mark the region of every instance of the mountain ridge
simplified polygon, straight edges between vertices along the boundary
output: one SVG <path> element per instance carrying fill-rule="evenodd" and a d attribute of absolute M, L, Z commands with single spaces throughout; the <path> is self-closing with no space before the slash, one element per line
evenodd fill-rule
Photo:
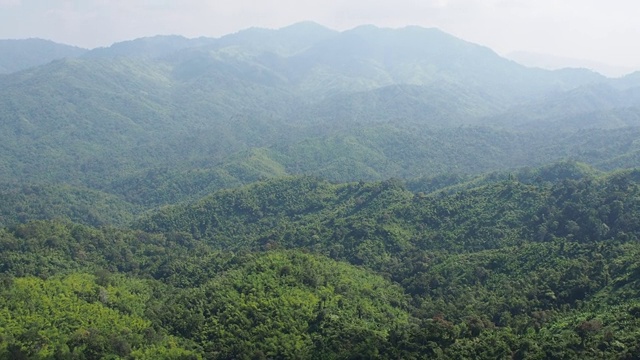
<path fill-rule="evenodd" d="M 48 183 L 67 182 L 102 189 L 129 181 L 133 176 L 170 168 L 178 173 L 192 172 L 197 178 L 184 183 L 200 183 L 203 173 L 216 174 L 214 184 L 239 184 L 257 180 L 256 174 L 294 173 L 300 169 L 335 180 L 378 180 L 393 176 L 436 176 L 457 166 L 465 173 L 499 170 L 498 166 L 535 166 L 546 160 L 576 159 L 593 165 L 619 163 L 637 167 L 633 147 L 600 145 L 586 154 L 573 132 L 587 129 L 592 145 L 619 136 L 618 142 L 626 145 L 628 136 L 614 130 L 628 128 L 631 135 L 635 131 L 640 84 L 633 75 L 613 80 L 582 70 L 549 71 L 530 69 L 498 56 L 494 51 L 430 28 L 412 27 L 394 29 L 363 26 L 340 33 L 309 22 L 277 30 L 251 29 L 216 39 L 161 36 L 124 42 L 17 73 L 0 76 L 0 118 L 3 124 L 0 172 L 7 183 L 36 179 Z M 258 148 L 262 153 L 243 165 L 242 154 Z M 266 162 L 264 166 L 255 165 L 256 157 Z M 328 146 L 336 149 L 317 148 L 313 156 L 312 147 Z M 437 136 L 449 137 L 450 143 L 445 142 Z M 315 34 L 307 41 L 303 41 L 309 33 Z M 439 149 L 426 143 L 441 144 Z"/>
<path fill-rule="evenodd" d="M 70 57 L 78 57 L 87 52 L 87 49 L 77 47 L 53 42 L 53 41 L 36 38 L 4 40 L 0 39 L 0 75 L 16 72 L 43 65 L 55 60 Z"/>

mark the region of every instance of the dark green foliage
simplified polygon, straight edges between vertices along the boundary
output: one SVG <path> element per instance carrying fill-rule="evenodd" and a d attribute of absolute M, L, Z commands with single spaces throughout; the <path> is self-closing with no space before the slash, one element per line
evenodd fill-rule
<path fill-rule="evenodd" d="M 268 180 L 234 190 L 222 190 L 192 204 L 165 207 L 144 217 L 135 226 L 146 231 L 91 227 L 56 221 L 37 221 L 0 230 L 0 260 L 5 303 L 1 307 L 3 336 L 2 358 L 65 356 L 101 357 L 108 354 L 146 358 L 293 358 L 541 358 L 634 358 L 638 328 L 638 255 L 640 176 L 636 170 L 592 175 L 579 164 L 566 163 L 502 176 L 486 175 L 480 187 L 428 194 L 410 193 L 399 180 L 371 183 L 334 184 L 307 176 Z M 72 315 L 66 312 L 69 300 L 76 307 Z M 15 295 L 34 300 L 17 301 Z"/>
<path fill-rule="evenodd" d="M 0 192 L 0 225 L 7 226 L 34 220 L 57 219 L 63 219 L 94 226 L 99 226 L 108 224 L 115 225 L 123 225 L 129 223 L 141 209 L 113 195 L 90 189 L 65 185 L 51 186 L 25 185 L 20 187 L 12 187 Z"/>
<path fill-rule="evenodd" d="M 411 191 L 421 193 L 429 193 L 442 192 L 450 194 L 459 191 L 497 182 L 506 181 L 517 181 L 521 183 L 530 184 L 556 183 L 565 180 L 579 180 L 584 178 L 598 176 L 600 172 L 586 164 L 574 161 L 563 161 L 535 168 L 529 167 L 520 168 L 507 171 L 501 171 L 493 172 L 476 176 L 456 174 L 450 174 L 412 179 L 406 181 L 407 186 Z"/>
<path fill-rule="evenodd" d="M 367 267 L 401 283 L 408 294 L 413 296 L 414 316 L 427 322 L 418 327 L 409 326 L 391 333 L 380 352 L 389 351 L 395 356 L 410 357 L 417 353 L 449 357 L 507 358 L 516 352 L 519 358 L 564 357 L 569 348 L 578 357 L 598 356 L 586 344 L 599 336 L 604 336 L 605 353 L 618 353 L 634 343 L 626 336 L 615 337 L 616 328 L 624 333 L 638 331 L 611 318 L 608 330 L 601 332 L 597 321 L 585 324 L 573 318 L 582 316 L 607 317 L 611 306 L 629 303 L 638 290 L 632 290 L 628 271 L 634 268 L 638 227 L 634 220 L 638 213 L 637 200 L 640 196 L 636 171 L 618 172 L 597 178 L 580 171 L 571 163 L 523 172 L 511 176 L 528 180 L 530 186 L 508 179 L 478 188 L 433 196 L 411 194 L 395 183 L 334 185 L 308 178 L 271 181 L 243 189 L 220 192 L 191 206 L 165 209 L 142 223 L 149 231 L 185 230 L 175 220 L 190 219 L 185 224 L 204 224 L 192 234 L 216 247 L 259 250 L 282 247 L 302 247 Z M 420 329 L 435 324 L 445 333 L 425 338 Z M 561 337 L 566 345 L 558 346 L 547 343 L 549 336 Z M 277 192 L 283 195 L 277 202 L 266 194 Z M 210 226 L 198 219 L 214 219 Z M 292 196 L 300 196 L 300 201 L 289 202 Z M 294 203 L 306 204 L 303 208 L 293 207 Z M 178 226 L 158 228 L 160 224 Z M 305 190 L 296 195 L 292 189 Z M 266 224 L 266 232 L 258 230 Z"/>

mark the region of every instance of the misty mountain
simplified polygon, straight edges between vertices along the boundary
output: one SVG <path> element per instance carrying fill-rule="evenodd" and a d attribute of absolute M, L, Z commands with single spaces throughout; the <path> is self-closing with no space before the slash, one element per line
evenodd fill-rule
<path fill-rule="evenodd" d="M 206 53 L 226 48 L 233 49 L 235 48 L 256 55 L 264 53 L 271 53 L 283 56 L 289 56 L 305 50 L 318 42 L 333 36 L 339 33 L 312 22 L 301 22 L 279 29 L 251 28 L 217 38 L 202 37 L 190 39 L 176 35 L 160 35 L 119 42 L 107 47 L 96 48 L 86 53 L 85 57 L 94 58 L 135 57 L 142 58 L 157 59 L 172 55 L 182 51 L 202 50 Z"/>
<path fill-rule="evenodd" d="M 239 47 L 257 53 L 267 52 L 286 57 L 294 55 L 303 51 L 322 41 L 329 39 L 340 33 L 313 22 L 301 22 L 283 28 L 277 29 L 252 28 L 240 31 L 232 34 L 226 35 L 218 39 L 212 47 L 219 49 L 227 47 Z"/>
<path fill-rule="evenodd" d="M 54 60 L 65 58 L 72 58 L 80 56 L 88 50 L 72 46 L 60 44 L 48 40 L 38 39 L 26 39 L 24 40 L 0 40 L 0 74 L 6 74 L 46 64 Z"/>
<path fill-rule="evenodd" d="M 610 82 L 611 85 L 619 89 L 623 90 L 627 90 L 627 89 L 640 87 L 640 71 L 637 71 L 620 78 L 614 79 Z"/>
<path fill-rule="evenodd" d="M 552 70 L 571 68 L 575 68 L 590 69 L 606 76 L 611 77 L 622 77 L 634 71 L 632 68 L 611 65 L 594 61 L 585 60 L 562 57 L 545 54 L 536 53 L 521 51 L 506 54 L 506 57 L 526 66 L 535 67 Z"/>
<path fill-rule="evenodd" d="M 489 49 L 432 29 L 409 27 L 395 30 L 364 26 L 340 33 L 309 22 L 275 30 L 253 28 L 216 39 L 159 36 L 127 41 L 0 76 L 0 355 L 0 359 L 52 358 L 231 359 L 299 358 L 462 359 L 635 359 L 640 351 L 639 300 L 640 212 L 640 72 L 615 80 L 584 69 L 545 70 L 528 68 L 501 57 Z"/>
<path fill-rule="evenodd" d="M 338 34 L 293 57 L 290 61 L 290 73 L 297 74 L 294 78 L 301 84 L 301 90 L 313 89 L 320 82 L 322 91 L 363 91 L 396 84 L 402 84 L 426 86 L 448 84 L 456 85 L 474 91 L 480 91 L 500 102 L 521 100 L 529 96 L 537 96 L 547 91 L 567 89 L 604 78 L 590 73 L 582 77 L 569 77 L 561 72 L 552 72 L 526 68 L 514 62 L 500 57 L 490 49 L 458 39 L 437 29 L 414 27 L 395 29 L 378 28 L 373 26 L 363 26 Z M 330 76 L 331 82 L 322 81 Z"/>
<path fill-rule="evenodd" d="M 203 191 L 212 187 L 201 183 L 212 173 L 214 189 L 290 173 L 310 173 L 341 181 L 439 175 L 456 169 L 462 173 L 475 173 L 573 158 L 594 165 L 622 157 L 626 166 L 635 166 L 630 147 L 596 146 L 597 157 L 578 152 L 580 140 L 572 132 L 581 129 L 614 129 L 637 125 L 638 92 L 634 75 L 613 81 L 586 70 L 549 71 L 528 68 L 501 57 L 491 50 L 451 36 L 439 30 L 415 27 L 388 29 L 364 26 L 340 33 L 312 23 L 302 23 L 278 30 L 250 29 L 216 39 L 163 36 L 137 39 L 90 51 L 80 58 L 60 60 L 21 72 L 0 77 L 0 173 L 6 182 L 69 182 L 118 191 L 115 183 L 134 190 L 135 177 L 166 168 L 173 174 L 199 174 L 196 180 L 180 179 Z M 589 141 L 604 145 L 604 139 L 622 138 L 628 135 L 595 131 L 588 134 Z M 256 148 L 261 156 L 244 158 Z M 189 192 L 190 185 L 177 193 Z"/>
<path fill-rule="evenodd" d="M 569 129 L 598 128 L 611 128 L 640 125 L 637 121 L 637 109 L 640 105 L 640 87 L 630 74 L 629 78 L 616 79 L 605 82 L 596 82 L 561 93 L 548 95 L 540 99 L 516 106 L 486 122 L 508 126 L 525 127 L 529 128 L 562 127 Z"/>
<path fill-rule="evenodd" d="M 90 58 L 104 58 L 127 57 L 147 58 L 154 59 L 186 49 L 208 45 L 216 41 L 208 38 L 188 39 L 182 36 L 173 35 L 171 36 L 159 36 L 147 37 L 116 43 L 108 47 L 97 48 L 87 52 L 84 56 Z"/>

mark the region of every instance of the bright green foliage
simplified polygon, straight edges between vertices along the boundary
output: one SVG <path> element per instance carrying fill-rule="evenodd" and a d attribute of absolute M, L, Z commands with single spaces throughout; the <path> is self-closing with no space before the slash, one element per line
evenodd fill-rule
<path fill-rule="evenodd" d="M 55 277 L 45 280 L 29 277 L 11 279 L 4 284 L 0 298 L 0 332 L 2 336 L 0 351 L 0 358 L 17 358 L 24 357 L 41 359 L 58 358 L 96 359 L 108 355 L 125 358 L 135 349 L 142 351 L 149 346 L 163 346 L 164 336 L 150 336 L 154 331 L 149 320 L 144 319 L 144 308 L 149 299 L 151 290 L 143 281 L 127 279 L 119 276 L 112 279 L 113 284 L 97 284 L 95 276 L 79 273 L 63 277 Z M 179 349 L 176 344 L 177 351 L 188 355 L 186 349 Z"/>
<path fill-rule="evenodd" d="M 390 330 L 407 323 L 409 316 L 407 312 L 407 303 L 401 288 L 363 270 L 323 258 L 297 252 L 269 252 L 262 255 L 247 255 L 239 265 L 204 284 L 194 292 L 189 292 L 176 300 L 171 299 L 162 315 L 173 331 L 188 337 L 200 339 L 208 355 L 214 358 L 244 358 L 260 353 L 269 358 L 306 358 L 314 356 L 326 357 L 356 355 L 362 348 L 360 341 L 371 337 L 385 341 Z M 367 349 L 373 353 L 376 348 Z M 373 344 L 378 347 L 383 344 Z"/>
<path fill-rule="evenodd" d="M 582 70 L 547 71 L 522 67 L 482 48 L 435 30 L 412 27 L 394 30 L 367 26 L 339 33 L 309 23 L 279 30 L 252 29 L 218 39 L 186 39 L 176 36 L 139 39 L 0 77 L 0 281 L 0 359 L 278 359 L 301 358 L 332 359 L 635 359 L 639 355 L 640 319 L 640 171 L 630 169 L 640 165 L 638 76 L 613 80 Z M 0 72 L 12 70 L 0 58 Z M 16 55 L 0 52 L 15 65 Z"/>
<path fill-rule="evenodd" d="M 163 207 L 142 217 L 136 224 L 137 230 L 92 227 L 67 222 L 37 221 L 0 230 L 3 301 L 1 308 L 4 358 L 66 354 L 72 357 L 128 356 L 135 358 L 421 358 L 461 359 L 633 358 L 638 350 L 636 338 L 640 336 L 638 278 L 640 191 L 638 171 L 621 171 L 602 175 L 570 163 L 481 179 L 479 188 L 467 183 L 430 194 L 410 193 L 399 180 L 371 183 L 334 184 L 311 177 L 291 177 L 261 181 L 242 188 L 218 191 L 194 203 Z M 62 325 L 51 329 L 54 320 Z"/>

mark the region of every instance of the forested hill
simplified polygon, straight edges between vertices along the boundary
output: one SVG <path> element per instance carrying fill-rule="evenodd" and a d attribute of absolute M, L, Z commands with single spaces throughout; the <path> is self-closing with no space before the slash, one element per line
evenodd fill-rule
<path fill-rule="evenodd" d="M 357 359 L 636 359 L 640 353 L 640 266 L 640 73 L 613 80 L 583 69 L 545 70 L 528 68 L 500 57 L 489 49 L 435 30 L 416 27 L 392 29 L 363 26 L 340 32 L 312 23 L 302 23 L 276 30 L 253 28 L 218 38 L 148 37 L 88 51 L 37 41 L 0 42 L 0 98 L 0 359 Z"/>
<path fill-rule="evenodd" d="M 607 169 L 638 166 L 635 139 L 640 119 L 637 75 L 615 80 L 582 69 L 553 71 L 527 68 L 498 56 L 490 49 L 458 39 L 439 30 L 415 27 L 388 29 L 365 26 L 338 33 L 309 22 L 277 30 L 250 29 L 216 39 L 157 36 L 117 44 L 0 77 L 0 176 L 5 183 L 72 184 L 117 193 L 134 182 L 147 182 L 146 175 L 166 171 L 165 178 L 179 174 L 214 173 L 219 187 L 256 181 L 260 175 L 313 174 L 338 181 L 381 180 L 391 177 L 406 178 L 441 175 L 452 171 L 468 174 L 542 164 L 569 158 Z M 264 164 L 243 163 L 242 156 L 259 151 Z M 190 183 L 200 180 L 187 178 L 176 181 Z"/>
<path fill-rule="evenodd" d="M 234 190 L 222 190 L 192 204 L 161 209 L 142 217 L 133 230 L 90 227 L 69 222 L 37 221 L 0 230 L 0 260 L 3 286 L 0 306 L 1 358 L 103 357 L 162 358 L 434 358 L 452 359 L 605 358 L 632 359 L 639 350 L 636 337 L 640 335 L 637 269 L 640 204 L 640 174 L 636 170 L 597 175 L 559 175 L 558 168 L 541 171 L 526 184 L 511 178 L 455 192 L 430 195 L 409 192 L 398 181 L 334 184 L 308 177 L 267 180 Z"/>
<path fill-rule="evenodd" d="M 438 192 L 432 195 L 411 193 L 397 180 L 372 183 L 333 184 L 310 177 L 299 177 L 270 180 L 237 189 L 219 191 L 192 204 L 164 207 L 142 219 L 135 227 L 150 232 L 186 232 L 221 249 L 258 249 L 262 246 L 273 247 L 305 247 L 328 254 L 333 251 L 335 257 L 365 263 L 380 261 L 397 252 L 418 250 L 472 251 L 518 245 L 525 241 L 537 241 L 572 236 L 583 242 L 594 242 L 616 237 L 623 233 L 633 237 L 637 223 L 634 219 L 638 172 L 633 170 L 596 177 L 587 175 L 578 180 L 566 179 L 550 183 L 538 178 L 527 185 L 512 178 L 450 193 Z M 421 238 L 419 245 L 411 242 Z"/>

